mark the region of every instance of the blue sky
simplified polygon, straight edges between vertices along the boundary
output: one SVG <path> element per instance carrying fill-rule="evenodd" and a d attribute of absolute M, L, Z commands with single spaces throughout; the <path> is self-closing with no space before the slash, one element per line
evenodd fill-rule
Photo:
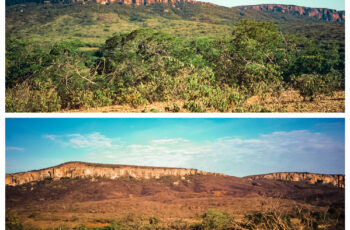
<path fill-rule="evenodd" d="M 43 168 L 69 161 L 83 161 L 99 163 L 108 163 L 155 166 L 194 168 L 236 176 L 242 176 L 280 171 L 295 171 L 321 173 L 344 173 L 345 161 L 344 119 L 196 119 L 97 119 L 12 119 L 6 119 L 6 172 L 9 173 Z"/>
<path fill-rule="evenodd" d="M 345 10 L 345 0 L 251 0 L 247 1 L 237 0 L 200 0 L 198 1 L 210 2 L 215 4 L 229 7 L 236 6 L 248 5 L 267 4 L 276 4 L 295 5 L 319 8 L 328 8 L 340 10 Z"/>

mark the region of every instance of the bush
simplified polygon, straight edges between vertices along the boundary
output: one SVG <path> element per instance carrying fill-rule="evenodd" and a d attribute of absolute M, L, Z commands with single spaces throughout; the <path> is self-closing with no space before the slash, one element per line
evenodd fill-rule
<path fill-rule="evenodd" d="M 276 25 L 266 22 L 255 22 L 248 20 L 244 20 L 235 25 L 233 30 L 232 37 L 220 44 L 221 55 L 216 62 L 214 72 L 220 81 L 228 83 L 228 85 L 235 85 L 241 88 L 244 93 L 250 95 L 262 94 L 266 92 L 272 92 L 280 89 L 282 77 L 282 71 L 281 67 L 285 60 L 285 48 L 281 34 L 277 29 Z"/>
<path fill-rule="evenodd" d="M 304 74 L 302 75 L 297 77 L 293 76 L 291 80 L 293 87 L 299 91 L 301 96 L 306 100 L 307 97 L 309 97 L 310 101 L 314 101 L 315 96 L 322 94 L 330 95 L 337 89 L 341 88 L 342 83 L 338 76 L 334 74 L 321 75 L 317 74 Z"/>
<path fill-rule="evenodd" d="M 213 229 L 222 230 L 233 229 L 233 218 L 229 216 L 229 214 L 225 212 L 218 210 L 213 209 L 209 209 L 207 212 L 202 215 L 202 223 L 197 225 L 192 226 L 192 229 L 204 229 L 202 230 Z"/>
<path fill-rule="evenodd" d="M 261 228 L 275 230 L 283 230 L 294 229 L 291 223 L 290 218 L 289 216 L 283 214 L 276 211 L 272 211 L 268 212 L 257 212 L 253 214 L 245 216 L 245 221 L 244 226 L 248 228 L 249 229 L 259 229 Z"/>

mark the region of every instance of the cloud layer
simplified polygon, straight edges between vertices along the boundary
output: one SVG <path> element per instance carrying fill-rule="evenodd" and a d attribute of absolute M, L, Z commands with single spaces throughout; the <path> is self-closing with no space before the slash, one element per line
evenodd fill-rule
<path fill-rule="evenodd" d="M 60 144 L 68 148 L 79 149 L 86 152 L 86 159 L 82 159 L 82 161 L 123 164 L 177 167 L 196 168 L 206 170 L 226 173 L 231 175 L 242 176 L 259 173 L 266 173 L 276 171 L 305 171 L 325 173 L 343 173 L 345 165 L 344 152 L 344 143 L 334 140 L 324 134 L 311 132 L 306 130 L 298 130 L 289 132 L 277 132 L 261 135 L 256 138 L 247 139 L 234 137 L 226 137 L 218 139 L 198 142 L 181 138 L 172 138 L 156 139 L 143 144 L 126 142 L 107 137 L 98 132 L 86 134 L 71 134 L 63 136 L 49 135 L 42 136 L 49 140 Z"/>

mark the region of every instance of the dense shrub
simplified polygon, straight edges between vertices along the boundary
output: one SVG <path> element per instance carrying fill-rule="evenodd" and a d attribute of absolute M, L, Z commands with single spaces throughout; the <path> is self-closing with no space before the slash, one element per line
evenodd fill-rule
<path fill-rule="evenodd" d="M 337 74 L 329 74 L 325 75 L 313 74 L 303 74 L 297 77 L 293 76 L 292 75 L 291 81 L 295 89 L 299 90 L 301 96 L 306 100 L 307 96 L 310 100 L 310 101 L 314 100 L 314 97 L 320 94 L 322 94 L 331 95 L 335 90 L 340 89 L 342 85 L 342 81 Z"/>
<path fill-rule="evenodd" d="M 228 213 L 217 210 L 211 209 L 204 213 L 202 217 L 202 222 L 201 227 L 202 225 L 203 229 L 215 229 L 219 230 L 232 229 L 233 223 L 233 219 Z"/>
<path fill-rule="evenodd" d="M 128 33 L 121 33 L 112 37 L 96 52 L 83 52 L 79 49 L 86 45 L 78 41 L 57 43 L 47 49 L 39 48 L 32 43 L 8 38 L 6 46 L 6 111 L 13 112 L 30 111 L 34 112 L 57 111 L 64 109 L 76 109 L 121 104 L 127 104 L 134 107 L 160 101 L 179 100 L 185 101 L 183 108 L 193 112 L 205 112 L 211 109 L 223 112 L 232 111 L 240 111 L 246 99 L 254 95 L 263 96 L 271 94 L 279 94 L 284 88 L 292 87 L 299 91 L 302 96 L 311 100 L 318 94 L 329 94 L 344 87 L 344 66 L 343 59 L 336 47 L 320 48 L 312 42 L 299 37 L 286 35 L 280 32 L 275 24 L 245 20 L 235 25 L 231 36 L 219 39 L 197 38 L 190 40 L 184 40 L 166 33 L 149 29 L 138 29 Z"/>
<path fill-rule="evenodd" d="M 245 92 L 250 95 L 261 94 L 269 91 L 273 91 L 279 88 L 281 84 L 282 77 L 281 63 L 284 59 L 284 49 L 285 49 L 282 37 L 278 31 L 276 25 L 265 22 L 256 22 L 245 20 L 237 24 L 233 30 L 232 36 L 222 49 L 222 54 L 219 60 L 220 64 L 217 69 L 219 79 L 226 82 L 230 85 L 237 85 Z"/>

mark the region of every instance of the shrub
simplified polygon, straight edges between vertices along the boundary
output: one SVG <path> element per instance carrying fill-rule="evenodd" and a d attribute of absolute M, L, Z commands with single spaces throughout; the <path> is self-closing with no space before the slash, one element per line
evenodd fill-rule
<path fill-rule="evenodd" d="M 225 212 L 218 210 L 213 209 L 209 209 L 207 212 L 202 215 L 202 222 L 201 224 L 192 226 L 192 229 L 204 229 L 202 230 L 213 229 L 222 230 L 233 229 L 233 218 L 229 216 L 229 214 Z"/>
<path fill-rule="evenodd" d="M 325 51 L 314 43 L 282 34 L 273 23 L 244 20 L 235 25 L 231 37 L 211 39 L 201 37 L 190 40 L 185 40 L 167 33 L 150 29 L 138 29 L 128 33 L 120 33 L 108 39 L 98 51 L 81 52 L 79 48 L 87 45 L 79 41 L 57 43 L 48 48 L 40 48 L 32 43 L 9 38 L 6 41 L 6 112 L 52 112 L 64 109 L 77 109 L 122 104 L 127 104 L 136 107 L 159 101 L 163 102 L 178 100 L 184 101 L 184 108 L 192 112 L 203 112 L 213 109 L 222 112 L 234 111 L 243 113 L 245 100 L 252 95 L 264 96 L 282 92 L 283 88 L 292 85 L 303 97 L 312 100 L 319 94 L 331 94 L 335 90 L 344 88 L 344 75 L 342 59 L 336 47 L 329 47 Z M 128 17 L 137 19 L 144 16 L 138 12 L 129 12 Z M 178 112 L 180 108 L 175 104 L 173 108 L 168 107 L 168 111 Z"/>
<path fill-rule="evenodd" d="M 257 212 L 253 214 L 247 215 L 245 217 L 245 224 L 244 222 L 245 227 L 246 227 L 250 229 L 259 229 L 261 228 L 275 230 L 284 230 L 293 229 L 290 219 L 290 217 L 286 215 L 276 211 L 270 211 L 268 212 Z"/>
<path fill-rule="evenodd" d="M 329 74 L 325 75 L 313 74 L 304 74 L 302 75 L 297 77 L 293 76 L 291 79 L 294 88 L 298 90 L 299 91 L 301 96 L 306 100 L 307 97 L 309 97 L 310 101 L 313 101 L 315 96 L 322 94 L 331 95 L 337 88 L 338 90 L 341 86 L 341 81 L 337 75 Z"/>

